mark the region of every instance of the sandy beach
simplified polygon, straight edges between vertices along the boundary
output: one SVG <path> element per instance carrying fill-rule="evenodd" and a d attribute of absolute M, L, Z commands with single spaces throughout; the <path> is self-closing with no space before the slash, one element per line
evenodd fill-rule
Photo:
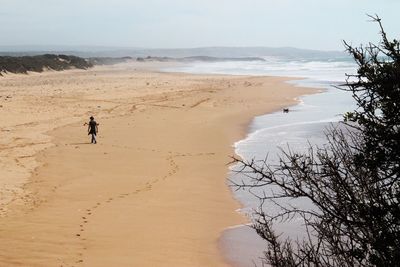
<path fill-rule="evenodd" d="M 297 88 L 285 82 L 289 78 L 275 77 L 257 77 L 163 73 L 154 71 L 154 63 L 130 65 L 123 64 L 111 67 L 97 67 L 86 71 L 78 70 L 59 72 L 31 73 L 27 75 L 6 75 L 0 78 L 0 266 L 170 266 L 174 267 L 209 266 L 228 266 L 218 247 L 218 239 L 225 228 L 247 222 L 245 218 L 236 212 L 239 207 L 226 184 L 228 164 L 233 153 L 232 144 L 245 136 L 248 125 L 254 116 L 274 111 L 293 104 L 298 96 L 315 92 L 315 89 Z M 98 145 L 91 145 L 84 124 L 92 114 L 99 124 Z"/>

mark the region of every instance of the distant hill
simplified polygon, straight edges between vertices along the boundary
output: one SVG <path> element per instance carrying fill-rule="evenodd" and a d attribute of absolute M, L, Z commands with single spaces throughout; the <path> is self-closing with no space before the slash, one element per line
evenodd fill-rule
<path fill-rule="evenodd" d="M 228 58 L 259 57 L 281 57 L 291 59 L 304 59 L 308 60 L 329 59 L 339 59 L 348 58 L 347 54 L 342 51 L 325 51 L 302 49 L 287 47 L 274 48 L 270 47 L 211 47 L 193 48 L 171 49 L 155 49 L 133 48 L 98 47 L 55 47 L 51 49 L 47 47 L 0 47 L 0 55 L 11 55 L 15 56 L 44 54 L 44 53 L 67 54 L 73 55 L 86 58 L 99 57 L 116 57 L 120 58 L 125 57 L 145 57 L 149 56 L 156 57 L 168 57 L 179 58 L 201 56 L 207 57 Z"/>
<path fill-rule="evenodd" d="M 0 75 L 5 72 L 18 73 L 27 73 L 28 71 L 41 72 L 46 69 L 50 69 L 58 71 L 74 68 L 82 69 L 86 69 L 96 65 L 109 65 L 137 60 L 142 62 L 151 61 L 196 62 L 194 61 L 210 62 L 233 61 L 264 61 L 270 58 L 277 57 L 282 59 L 295 60 L 318 61 L 352 60 L 346 53 L 339 51 L 324 51 L 301 49 L 286 47 L 281 48 L 259 47 L 211 47 L 180 49 L 148 49 L 136 48 L 78 47 L 60 47 L 51 49 L 46 47 L 0 47 Z M 55 51 L 55 49 L 71 49 L 67 51 Z"/>
<path fill-rule="evenodd" d="M 3 73 L 25 73 L 25 75 L 28 71 L 37 72 L 41 72 L 47 69 L 52 70 L 59 71 L 76 68 L 79 69 L 88 69 L 94 65 L 87 60 L 76 56 L 64 55 L 44 54 L 46 55 L 13 57 L 9 56 L 0 56 L 0 75 Z"/>
<path fill-rule="evenodd" d="M 254 61 L 265 61 L 265 59 L 258 57 L 240 57 L 236 58 L 230 57 L 221 57 L 199 56 L 195 56 L 179 58 L 171 57 L 160 57 L 149 56 L 145 57 L 138 57 L 136 61 L 143 62 L 155 61 L 160 62 L 212 62 L 216 62 L 237 61 L 241 61 L 245 62 Z"/>
<path fill-rule="evenodd" d="M 61 71 L 75 68 L 78 69 L 87 69 L 97 65 L 110 65 L 132 61 L 145 62 L 153 61 L 164 62 L 192 62 L 196 61 L 209 62 L 234 61 L 266 61 L 262 58 L 254 57 L 232 58 L 223 58 L 204 56 L 196 56 L 180 58 L 166 57 L 156 57 L 148 56 L 143 58 L 139 57 L 138 58 L 126 57 L 92 57 L 85 59 L 80 57 L 60 54 L 61 55 L 49 54 L 43 54 L 45 55 L 25 56 L 0 56 L 0 76 L 4 73 L 28 73 L 29 71 L 34 72 L 42 72 L 45 70 L 50 70 Z"/>
<path fill-rule="evenodd" d="M 112 57 L 92 57 L 87 59 L 88 61 L 89 62 L 94 65 L 110 65 L 128 62 L 136 59 L 133 58 L 131 57 L 116 57 L 118 58 Z"/>
<path fill-rule="evenodd" d="M 346 53 L 339 51 L 325 51 L 311 50 L 292 48 L 279 48 L 257 47 L 209 47 L 207 48 L 175 49 L 153 49 L 135 50 L 131 51 L 127 50 L 115 51 L 111 53 L 131 53 L 138 57 L 152 56 L 159 57 L 171 57 L 180 58 L 204 56 L 204 57 L 227 58 L 248 58 L 255 57 L 259 58 L 264 57 L 281 57 L 291 59 L 316 59 L 339 58 L 347 57 Z"/>

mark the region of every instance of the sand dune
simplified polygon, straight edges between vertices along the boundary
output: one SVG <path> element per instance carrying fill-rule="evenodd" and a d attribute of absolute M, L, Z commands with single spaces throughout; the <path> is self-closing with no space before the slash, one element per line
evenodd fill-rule
<path fill-rule="evenodd" d="M 284 82 L 286 78 L 197 75 L 162 73 L 150 70 L 153 66 L 145 65 L 122 65 L 114 67 L 99 67 L 86 71 L 75 70 L 58 73 L 53 72 L 25 75 L 10 75 L 0 78 L 0 166 L 0 266 L 227 266 L 216 244 L 220 233 L 227 227 L 245 222 L 245 218 L 234 212 L 238 207 L 226 185 L 227 164 L 233 152 L 232 144 L 245 134 L 247 125 L 255 115 L 273 111 L 293 103 L 296 96 L 313 92 L 313 90 L 296 88 Z M 98 145 L 91 145 L 83 124 L 92 114 L 100 124 Z"/>

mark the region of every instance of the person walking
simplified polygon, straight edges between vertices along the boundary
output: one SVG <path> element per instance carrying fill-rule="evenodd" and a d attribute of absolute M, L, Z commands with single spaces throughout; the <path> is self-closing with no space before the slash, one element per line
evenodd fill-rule
<path fill-rule="evenodd" d="M 99 124 L 95 121 L 93 116 L 91 116 L 88 125 L 88 135 L 91 135 L 91 143 L 93 144 L 97 144 L 96 136 L 98 132 L 98 126 Z"/>

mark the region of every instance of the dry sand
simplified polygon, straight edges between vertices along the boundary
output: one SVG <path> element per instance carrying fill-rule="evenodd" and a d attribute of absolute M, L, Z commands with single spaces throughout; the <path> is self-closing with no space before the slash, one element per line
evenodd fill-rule
<path fill-rule="evenodd" d="M 284 82 L 286 78 L 270 77 L 215 76 L 161 73 L 136 66 L 121 65 L 117 67 L 99 67 L 86 71 L 50 72 L 26 75 L 8 75 L 0 78 L 0 202 L 0 266 L 170 266 L 174 267 L 207 266 L 227 266 L 218 249 L 217 241 L 224 228 L 246 222 L 235 210 L 239 207 L 226 184 L 227 165 L 233 152 L 232 144 L 244 136 L 248 124 L 254 116 L 273 111 L 294 103 L 296 97 L 314 90 L 296 88 Z M 91 114 L 100 123 L 98 145 L 91 145 L 83 124 Z"/>

